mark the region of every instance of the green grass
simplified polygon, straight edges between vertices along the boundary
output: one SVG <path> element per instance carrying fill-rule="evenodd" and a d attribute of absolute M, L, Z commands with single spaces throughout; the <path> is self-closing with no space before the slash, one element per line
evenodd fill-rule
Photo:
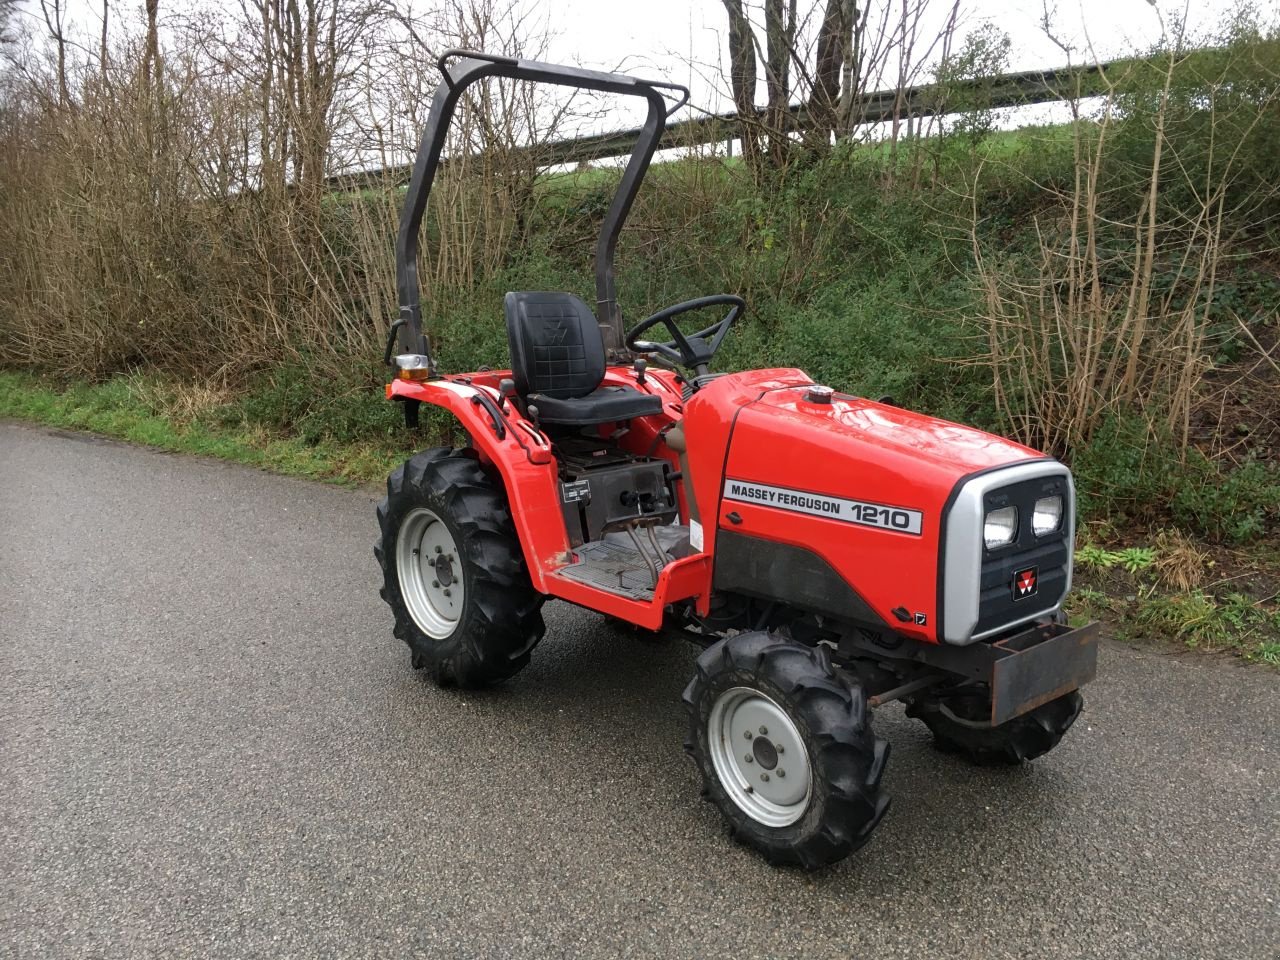
<path fill-rule="evenodd" d="M 405 455 L 405 440 L 355 441 L 281 435 L 238 415 L 234 403 L 213 405 L 186 420 L 173 411 L 184 395 L 182 387 L 153 377 L 119 376 L 104 382 L 61 385 L 26 373 L 0 371 L 0 415 L 61 428 L 81 430 L 165 450 L 214 457 L 278 472 L 353 486 L 381 480 Z M 398 412 L 387 403 L 389 416 Z"/>
<path fill-rule="evenodd" d="M 1133 619 L 1133 626 L 1139 636 L 1174 637 L 1189 646 L 1232 650 L 1239 653 L 1246 659 L 1275 664 L 1275 651 L 1280 633 L 1280 614 L 1266 604 L 1234 591 L 1219 598 L 1208 592 L 1198 590 L 1170 595 L 1153 593 L 1140 597 Z"/>
<path fill-rule="evenodd" d="M 1240 551 L 1220 551 L 1216 560 L 1200 546 L 1184 537 L 1158 533 L 1152 546 L 1105 547 L 1087 540 L 1077 544 L 1075 559 L 1076 581 L 1066 607 L 1074 624 L 1103 619 L 1119 639 L 1180 644 L 1190 648 L 1228 652 L 1249 661 L 1280 667 L 1280 609 L 1274 587 L 1280 576 L 1280 567 L 1266 549 L 1252 548 Z M 1218 569 L 1219 560 L 1228 568 Z"/>
<path fill-rule="evenodd" d="M 1280 668 L 1280 612 L 1273 603 L 1232 592 L 1221 597 L 1205 590 L 1165 591 L 1154 585 L 1138 588 L 1135 594 L 1113 585 L 1106 591 L 1077 581 L 1065 605 L 1074 626 L 1098 620 L 1107 624 L 1111 635 L 1120 640 L 1182 645 L 1187 648 L 1228 653 L 1247 661 Z"/>

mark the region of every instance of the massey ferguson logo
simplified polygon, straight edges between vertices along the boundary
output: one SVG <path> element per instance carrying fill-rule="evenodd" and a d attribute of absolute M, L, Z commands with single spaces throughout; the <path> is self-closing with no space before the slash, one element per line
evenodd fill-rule
<path fill-rule="evenodd" d="M 563 345 L 569 332 L 568 328 L 561 317 L 549 317 L 543 318 L 542 329 L 543 336 L 554 345 Z"/>
<path fill-rule="evenodd" d="M 1035 566 L 1015 572 L 1013 576 L 1012 593 L 1015 601 L 1035 595 L 1037 591 L 1038 577 L 1037 569 Z"/>

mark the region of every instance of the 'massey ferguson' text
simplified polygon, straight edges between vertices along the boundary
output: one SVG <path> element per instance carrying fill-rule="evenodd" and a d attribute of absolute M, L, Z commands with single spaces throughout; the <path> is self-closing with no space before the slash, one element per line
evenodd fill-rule
<path fill-rule="evenodd" d="M 762 504 L 780 509 L 824 517 L 918 536 L 922 533 L 923 515 L 919 510 L 820 495 L 793 489 L 726 479 L 725 499 Z"/>

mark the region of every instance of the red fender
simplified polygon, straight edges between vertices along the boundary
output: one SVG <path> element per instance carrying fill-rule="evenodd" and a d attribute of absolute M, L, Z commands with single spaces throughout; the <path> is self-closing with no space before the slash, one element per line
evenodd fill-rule
<path fill-rule="evenodd" d="M 466 429 L 483 462 L 493 465 L 501 476 L 534 589 L 548 593 L 547 573 L 570 561 L 569 546 L 561 513 L 556 468 L 548 440 L 508 402 L 497 408 L 499 397 L 497 389 L 446 379 L 419 382 L 397 379 L 386 385 L 387 399 L 415 400 L 448 410 Z M 501 416 L 500 430 L 495 427 L 494 416 L 486 406 L 471 399 L 484 393 Z"/>
<path fill-rule="evenodd" d="M 508 371 L 485 371 L 426 381 L 394 380 L 385 388 L 388 399 L 415 400 L 448 410 L 465 427 L 482 462 L 493 466 L 501 476 L 533 586 L 542 593 L 577 603 L 650 629 L 660 628 L 667 603 L 692 597 L 700 614 L 708 611 L 711 574 L 710 557 L 701 553 L 672 563 L 662 570 L 651 602 L 633 601 L 555 574 L 573 560 L 560 507 L 558 472 L 548 439 L 509 402 L 500 403 L 500 383 Z M 665 444 L 662 430 L 683 415 L 682 394 L 674 373 L 652 370 L 644 383 L 638 383 L 632 369 L 609 367 L 603 382 L 610 385 L 626 385 L 663 398 L 663 415 L 637 419 L 620 441 L 623 447 L 637 453 L 668 458 L 678 470 L 678 458 Z M 683 483 L 678 488 L 681 512 L 688 514 Z"/>

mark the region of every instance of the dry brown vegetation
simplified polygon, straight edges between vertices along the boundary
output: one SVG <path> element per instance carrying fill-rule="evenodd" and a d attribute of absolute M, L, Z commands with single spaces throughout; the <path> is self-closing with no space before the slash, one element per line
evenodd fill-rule
<path fill-rule="evenodd" d="M 154 4 L 146 33 L 71 62 L 59 29 L 47 56 L 28 52 L 6 72 L 7 106 L 0 113 L 0 305 L 0 362 L 91 376 L 151 365 L 219 380 L 269 362 L 306 355 L 318 363 L 354 350 L 371 354 L 395 310 L 392 246 L 399 215 L 397 181 L 373 175 L 356 200 L 334 196 L 327 179 L 345 167 L 389 167 L 413 149 L 436 78 L 433 53 L 450 46 L 472 46 L 507 55 L 538 56 L 546 36 L 516 14 L 487 0 L 443 10 L 426 21 L 361 0 L 334 0 L 301 6 L 294 0 L 245 0 L 235 15 L 169 22 L 174 41 L 162 50 L 157 41 Z M 428 293 L 462 288 L 493 267 L 514 243 L 538 169 L 535 153 L 513 149 L 554 137 L 565 108 L 535 109 L 528 87 L 493 82 L 468 99 L 455 127 L 428 223 L 434 240 L 423 268 Z M 395 33 L 400 46 L 381 47 L 375 40 Z"/>
<path fill-rule="evenodd" d="M 148 367 L 195 373 L 220 383 L 263 365 L 301 357 L 321 366 L 351 353 L 372 356 L 396 310 L 392 254 L 402 173 L 366 176 L 359 196 L 334 194 L 330 176 L 354 169 L 393 170 L 411 156 L 438 78 L 434 56 L 455 45 L 537 59 L 546 49 L 546 26 L 529 13 L 536 7 L 500 0 L 447 0 L 422 13 L 369 0 L 245 0 L 221 13 L 166 17 L 157 0 L 147 0 L 142 28 L 108 30 L 113 6 L 106 0 L 101 36 L 92 48 L 71 33 L 63 0 L 43 0 L 37 43 L 11 54 L 4 75 L 6 105 L 0 112 L 0 363 L 91 376 Z M 536 147 L 578 130 L 598 106 L 498 80 L 474 88 L 459 114 L 433 196 L 421 269 L 426 311 L 456 299 L 497 272 L 530 242 L 530 201 L 541 170 Z M 804 93 L 823 145 L 855 128 L 854 96 L 871 81 L 913 82 L 920 68 L 920 23 L 932 0 L 857 10 L 843 0 L 800 10 L 767 0 L 770 102 L 777 108 L 792 92 Z M 670 183 L 687 222 L 725 201 L 726 173 L 695 168 Z M 746 131 L 749 145 L 764 137 L 780 168 L 788 161 L 795 130 L 770 114 Z M 567 198 L 565 243 L 583 240 L 578 198 Z M 558 243 L 546 220 L 559 209 L 553 202 L 540 207 L 542 242 Z M 954 6 L 944 32 L 923 47 L 946 49 L 955 26 Z M 739 261 L 724 272 L 751 286 L 750 264 Z M 654 243 L 673 228 L 667 221 L 651 230 Z"/>
<path fill-rule="evenodd" d="M 1256 334 L 1272 324 L 1277 311 L 1256 305 L 1248 324 L 1237 314 L 1227 286 L 1240 263 L 1274 264 L 1280 185 L 1265 171 L 1274 169 L 1275 118 L 1280 115 L 1280 64 L 1276 41 L 1259 38 L 1253 46 L 1207 52 L 1183 49 L 1179 43 L 1150 62 L 1135 63 L 1106 77 L 1106 93 L 1092 117 L 1077 116 L 1072 132 L 1073 161 L 1070 181 L 1045 185 L 1044 203 L 1031 222 L 1035 240 L 1012 257 L 991 247 L 978 228 L 983 218 L 974 190 L 971 235 L 973 256 L 986 307 L 985 326 L 993 397 L 1003 417 L 1025 442 L 1061 451 L 1083 448 L 1106 419 L 1141 411 L 1155 438 L 1170 439 L 1184 451 L 1197 439 L 1193 421 L 1210 399 L 1206 377 L 1223 332 L 1250 341 L 1248 377 L 1273 359 Z"/>

